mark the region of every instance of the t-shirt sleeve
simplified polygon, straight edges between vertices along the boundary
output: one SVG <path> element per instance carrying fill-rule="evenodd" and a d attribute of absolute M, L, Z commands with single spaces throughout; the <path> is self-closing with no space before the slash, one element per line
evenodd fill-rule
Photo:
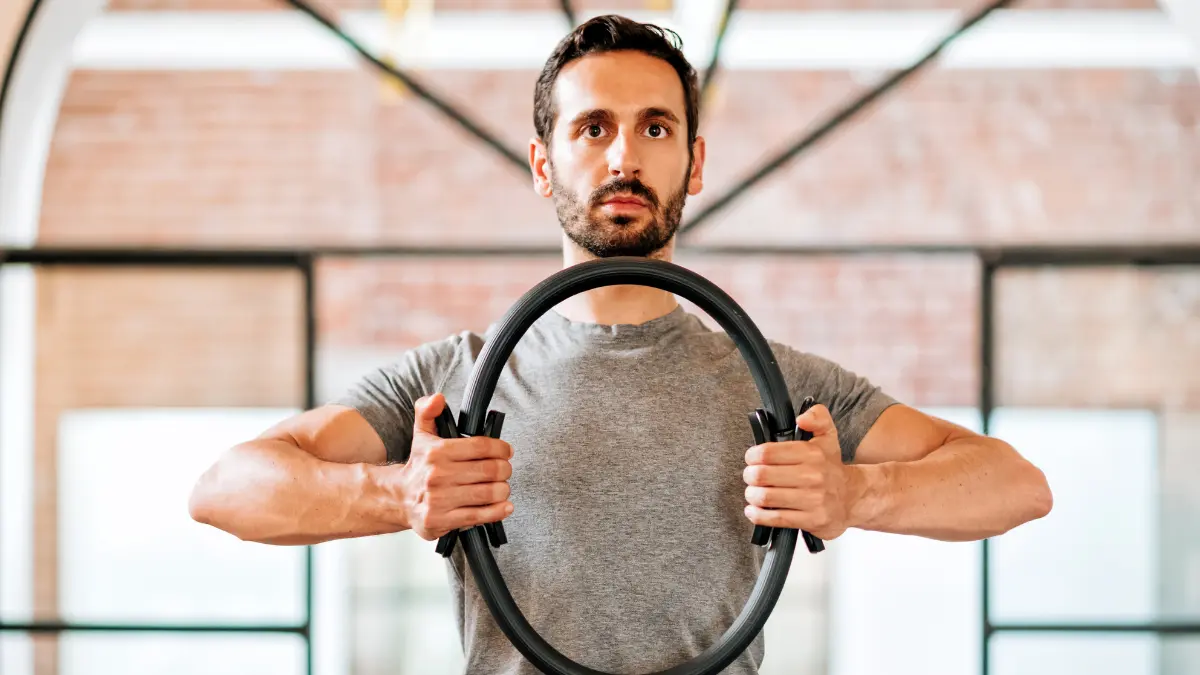
<path fill-rule="evenodd" d="M 859 445 L 883 411 L 899 402 L 864 376 L 855 373 L 826 358 L 785 348 L 781 352 L 781 366 L 789 385 L 794 404 L 797 408 L 805 397 L 812 396 L 816 403 L 825 405 L 830 411 L 838 432 L 843 462 L 847 464 L 854 462 Z"/>
<path fill-rule="evenodd" d="M 354 408 L 376 431 L 385 445 L 388 463 L 402 463 L 407 461 L 410 453 L 416 401 L 424 396 L 439 392 L 448 376 L 458 338 L 453 338 L 441 342 L 425 344 L 405 352 L 396 362 L 374 369 L 366 374 L 330 403 Z"/>

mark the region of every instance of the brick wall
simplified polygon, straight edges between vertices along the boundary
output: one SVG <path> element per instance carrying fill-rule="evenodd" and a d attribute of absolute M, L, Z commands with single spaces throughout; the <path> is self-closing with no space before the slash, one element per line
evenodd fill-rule
<path fill-rule="evenodd" d="M 972 9 L 986 3 L 967 0 L 745 0 L 738 5 L 741 10 L 831 10 Z M 284 8 L 283 0 L 111 0 L 109 7 L 118 10 L 234 10 L 259 11 Z M 492 11 L 534 10 L 551 11 L 560 9 L 560 3 L 550 0 L 434 0 L 437 11 L 485 10 Z M 1156 0 L 1028 0 L 1015 5 L 1021 9 L 1157 9 Z M 673 6 L 672 0 L 573 0 L 577 11 L 667 9 Z M 323 0 L 315 4 L 319 7 L 347 9 L 380 9 L 383 5 L 382 0 Z"/>
<path fill-rule="evenodd" d="M 225 11 L 257 11 L 291 9 L 284 0 L 110 0 L 109 7 L 114 10 Z M 435 0 L 434 5 L 437 11 L 485 10 L 489 11 L 544 10 L 558 11 L 562 6 L 553 0 Z M 648 6 L 659 5 L 669 6 L 671 2 L 657 3 L 653 0 L 574 0 L 573 4 L 579 12 L 593 9 L 616 10 L 643 9 Z M 384 0 L 318 0 L 311 3 L 319 9 L 378 10 L 385 6 Z"/>
<path fill-rule="evenodd" d="M 551 204 L 533 194 L 529 180 L 415 98 L 384 104 L 375 78 L 362 72 L 265 74 L 79 72 L 71 79 L 49 160 L 40 237 L 47 243 L 297 244 L 382 242 L 425 245 L 557 243 Z M 701 240 L 712 243 L 1045 242 L 1091 243 L 1194 240 L 1200 200 L 1200 88 L 1191 72 L 945 72 L 927 75 L 762 184 L 701 231 Z M 849 73 L 734 73 L 725 76 L 703 131 L 710 143 L 706 190 L 688 206 L 690 214 L 729 187 L 814 120 L 863 86 Z M 530 105 L 533 73 L 453 73 L 426 78 L 522 153 L 531 133 Z"/>
<path fill-rule="evenodd" d="M 1200 269 L 1145 271 L 1133 269 L 1007 271 L 997 278 L 997 381 L 1000 404 L 1053 407 L 1135 407 L 1173 411 L 1199 410 L 1200 402 Z"/>

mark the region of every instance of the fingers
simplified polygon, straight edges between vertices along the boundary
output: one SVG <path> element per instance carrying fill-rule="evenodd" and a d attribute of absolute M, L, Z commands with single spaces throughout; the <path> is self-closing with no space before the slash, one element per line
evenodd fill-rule
<path fill-rule="evenodd" d="M 836 428 L 832 417 L 827 407 L 822 404 L 816 404 L 796 419 L 796 424 L 799 428 L 810 432 L 815 436 L 820 436 L 833 432 Z"/>
<path fill-rule="evenodd" d="M 478 484 L 449 487 L 433 492 L 428 495 L 429 508 L 437 512 L 449 514 L 458 509 L 466 507 L 484 507 L 505 502 L 510 497 L 510 486 L 504 482 L 479 483 Z"/>
<path fill-rule="evenodd" d="M 436 420 L 441 413 L 445 405 L 444 395 L 436 393 L 416 400 L 414 408 L 414 431 L 434 436 L 438 436 Z"/>
<path fill-rule="evenodd" d="M 444 527 L 446 532 L 457 529 L 461 529 L 500 521 L 512 513 L 514 507 L 509 500 L 484 507 L 466 507 L 456 509 L 446 514 L 446 523 Z"/>
<path fill-rule="evenodd" d="M 810 442 L 802 441 L 769 443 L 748 448 L 744 459 L 748 465 L 791 465 L 820 462 L 825 460 L 821 450 Z"/>
<path fill-rule="evenodd" d="M 484 436 L 477 436 L 468 438 L 443 440 L 429 449 L 427 461 L 431 463 L 461 462 L 488 459 L 511 459 L 513 455 L 511 446 L 505 441 Z"/>
<path fill-rule="evenodd" d="M 448 486 L 469 485 L 508 480 L 512 474 L 511 463 L 504 459 L 486 459 L 470 461 L 436 464 L 429 466 L 426 479 L 426 489 L 440 488 Z"/>
<path fill-rule="evenodd" d="M 817 467 L 801 466 L 778 466 L 757 464 L 748 466 L 743 471 L 743 478 L 745 483 L 750 486 L 790 488 L 820 488 L 823 484 L 823 474 Z"/>
<path fill-rule="evenodd" d="M 752 504 L 744 508 L 745 515 L 753 524 L 778 528 L 803 530 L 814 534 L 824 539 L 834 539 L 833 534 L 826 532 L 830 527 L 830 519 L 828 514 L 821 509 L 811 511 L 779 510 L 766 509 Z"/>
<path fill-rule="evenodd" d="M 766 509 L 778 509 L 811 511 L 820 508 L 823 503 L 823 494 L 818 490 L 794 488 L 773 488 L 754 486 L 748 486 L 745 491 L 745 497 L 748 504 Z"/>

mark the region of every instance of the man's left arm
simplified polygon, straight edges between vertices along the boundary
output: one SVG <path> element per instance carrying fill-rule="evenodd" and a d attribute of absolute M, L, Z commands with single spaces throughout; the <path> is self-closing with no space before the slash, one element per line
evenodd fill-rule
<path fill-rule="evenodd" d="M 756 524 L 803 529 L 828 541 L 837 538 L 849 527 L 949 541 L 971 541 L 995 536 L 1050 513 L 1053 498 L 1044 474 L 1007 443 L 977 433 L 897 403 L 883 411 L 859 443 L 853 464 L 843 464 L 837 429 L 827 407 L 818 404 L 796 419 L 798 427 L 814 433 L 810 441 L 772 443 L 753 447 L 746 453 L 746 517 Z"/>

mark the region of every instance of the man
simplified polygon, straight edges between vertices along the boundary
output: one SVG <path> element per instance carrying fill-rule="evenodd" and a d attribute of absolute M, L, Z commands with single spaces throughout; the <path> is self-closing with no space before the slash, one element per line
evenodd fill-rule
<path fill-rule="evenodd" d="M 1051 495 L 1043 474 L 1004 442 L 974 434 L 897 402 L 872 384 L 825 359 L 772 343 L 795 402 L 811 394 L 819 403 L 796 421 L 815 435 L 811 441 L 754 445 L 746 414 L 761 405 L 744 361 L 725 333 L 710 331 L 668 293 L 647 287 L 601 288 L 572 298 L 542 317 L 520 341 L 500 379 L 491 407 L 508 413 L 502 439 L 439 440 L 433 422 L 447 401 L 457 405 L 486 335 L 467 332 L 418 347 L 370 375 L 337 402 L 299 415 L 228 452 L 201 478 L 191 499 L 192 516 L 247 540 L 277 544 L 302 544 L 408 530 L 429 541 L 454 529 L 503 519 L 510 543 L 494 552 L 511 592 L 535 630 L 567 657 L 605 672 L 655 672 L 688 660 L 717 641 L 745 606 L 766 551 L 749 543 L 753 524 L 803 529 L 831 541 L 851 527 L 954 541 L 970 541 L 1000 534 L 1051 511 Z M 610 15 L 583 24 L 561 42 L 545 66 L 535 90 L 535 129 L 528 154 L 536 191 L 554 201 L 563 231 L 564 265 L 619 254 L 670 260 L 685 198 L 701 191 L 706 144 L 697 134 L 697 85 L 672 33 Z M 468 673 L 535 673 L 499 631 L 476 589 L 459 546 L 448 563 Z M 765 652 L 762 635 L 725 672 L 747 675 L 757 672 Z"/>

